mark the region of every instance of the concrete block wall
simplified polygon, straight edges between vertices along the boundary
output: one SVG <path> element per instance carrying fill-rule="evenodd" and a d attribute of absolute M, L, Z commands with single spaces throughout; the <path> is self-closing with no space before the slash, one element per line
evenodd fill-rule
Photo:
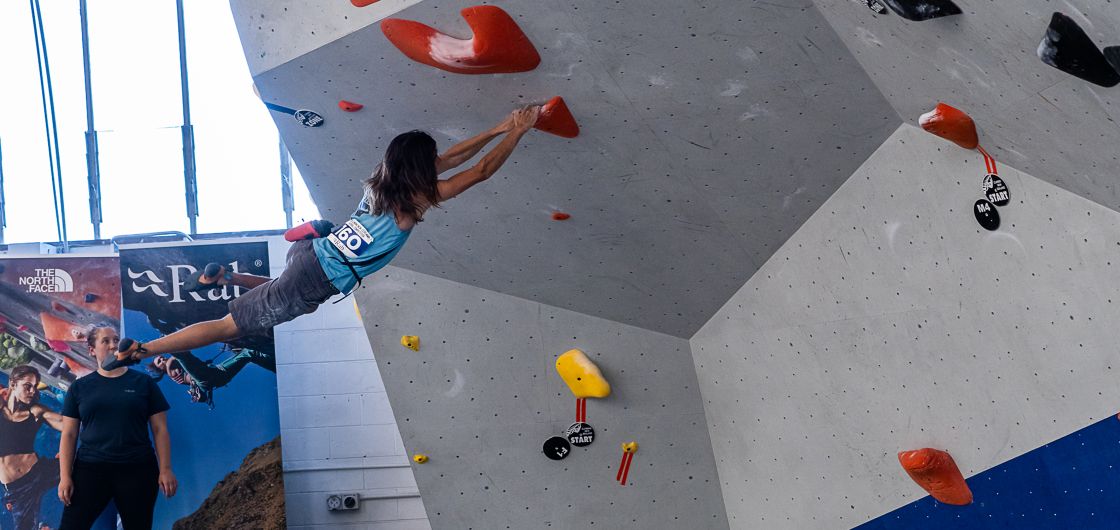
<path fill-rule="evenodd" d="M 999 209 L 1003 225 L 993 233 L 979 227 L 971 211 L 985 173 L 981 156 L 904 124 L 822 207 L 691 340 L 730 528 L 839 528 L 857 525 L 925 495 L 900 469 L 895 453 L 924 446 L 948 450 L 968 477 L 1113 414 L 1120 408 L 1115 322 L 1120 318 L 1120 289 L 1115 280 L 1120 264 L 1120 214 L 1004 165 L 998 166 L 1011 194 L 1011 204 Z"/>
<path fill-rule="evenodd" d="M 356 296 L 407 451 L 426 453 L 431 461 L 413 468 L 433 528 L 467 530 L 560 528 L 565 529 L 666 528 L 727 529 L 726 521 L 688 341 L 662 334 L 395 267 L 388 267 L 367 280 Z M 555 371 L 555 357 L 571 348 L 580 348 L 598 364 L 613 385 L 610 398 L 587 401 L 587 421 L 596 429 L 596 440 L 587 448 L 574 447 L 567 459 L 553 462 L 542 454 L 542 443 L 551 436 L 560 435 L 575 419 L 575 399 Z M 631 439 L 640 443 L 626 487 L 616 483 L 622 443 Z M 419 335 L 421 348 L 417 353 L 399 345 L 402 335 Z"/>
<path fill-rule="evenodd" d="M 321 529 L 370 530 L 426 530 L 430 527 L 373 354 L 352 299 L 323 305 L 317 312 L 276 327 L 277 373 L 288 528 L 302 530 Z M 348 512 L 328 512 L 325 499 L 333 493 L 359 493 L 366 499 L 359 510 Z M 273 277 L 283 271 L 288 244 L 278 238 L 269 242 Z"/>

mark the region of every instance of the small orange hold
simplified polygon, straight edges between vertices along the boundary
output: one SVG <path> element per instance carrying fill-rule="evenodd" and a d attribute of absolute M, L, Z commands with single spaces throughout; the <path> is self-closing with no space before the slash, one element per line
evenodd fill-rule
<path fill-rule="evenodd" d="M 339 108 L 346 112 L 356 112 L 362 109 L 364 105 L 357 103 L 352 102 L 345 100 L 340 100 L 338 104 Z"/>
<path fill-rule="evenodd" d="M 952 458 L 947 452 L 930 448 L 925 448 L 917 450 L 900 452 L 898 456 L 899 462 L 913 480 L 933 497 L 944 504 L 957 505 L 966 505 L 971 503 L 973 499 L 972 493 L 959 469 Z"/>
<path fill-rule="evenodd" d="M 551 214 L 552 219 L 556 221 L 561 221 L 569 219 L 571 215 L 560 211 L 556 211 Z"/>
<path fill-rule="evenodd" d="M 359 8 L 367 6 L 377 2 L 379 0 L 351 0 L 352 5 Z"/>
<path fill-rule="evenodd" d="M 926 131 L 951 141 L 966 149 L 975 149 L 978 145 L 978 135 L 974 121 L 964 112 L 944 103 L 939 102 L 935 109 L 920 116 L 919 121 L 920 126 Z"/>
<path fill-rule="evenodd" d="M 539 130 L 567 138 L 573 138 L 579 135 L 580 129 L 564 100 L 559 96 L 555 96 L 542 106 L 538 119 L 534 127 Z"/>

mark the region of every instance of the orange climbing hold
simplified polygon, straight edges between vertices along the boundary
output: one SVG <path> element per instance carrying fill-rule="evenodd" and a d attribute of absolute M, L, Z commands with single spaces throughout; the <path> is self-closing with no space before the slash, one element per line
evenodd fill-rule
<path fill-rule="evenodd" d="M 352 5 L 359 8 L 368 6 L 380 0 L 351 0 Z"/>
<path fill-rule="evenodd" d="M 44 331 L 44 337 L 54 348 L 56 342 L 63 346 L 66 341 L 73 341 L 82 340 L 78 337 L 84 337 L 84 327 L 79 325 L 57 317 L 47 312 L 41 312 L 39 315 Z M 68 346 L 63 350 L 56 349 L 56 351 L 70 351 Z"/>
<path fill-rule="evenodd" d="M 356 112 L 362 109 L 365 105 L 344 100 L 340 100 L 338 104 L 339 108 L 347 112 Z"/>
<path fill-rule="evenodd" d="M 389 18 L 382 21 L 381 29 L 391 43 L 413 60 L 446 71 L 463 74 L 483 74 L 523 72 L 533 70 L 540 62 L 540 57 L 536 49 L 509 14 L 495 6 L 484 5 L 465 8 L 460 12 L 473 32 L 472 39 L 460 39 L 446 35 L 431 27 L 415 21 Z"/>
<path fill-rule="evenodd" d="M 978 145 L 978 136 L 975 124 L 969 116 L 962 111 L 944 103 L 939 102 L 934 110 L 921 115 L 919 122 L 922 128 L 931 133 L 951 141 L 966 149 L 975 149 Z"/>
<path fill-rule="evenodd" d="M 580 130 L 578 125 L 565 102 L 560 96 L 555 96 L 542 106 L 538 119 L 534 127 L 539 130 L 567 138 L 573 138 L 579 135 Z"/>
<path fill-rule="evenodd" d="M 557 221 L 561 221 L 569 219 L 571 217 L 570 214 L 558 211 L 556 211 L 551 214 L 552 219 Z"/>
<path fill-rule="evenodd" d="M 900 452 L 898 458 L 902 466 L 913 480 L 933 497 L 944 504 L 959 505 L 966 505 L 971 503 L 973 499 L 972 494 L 962 474 L 952 458 L 947 452 L 930 448 L 925 448 L 917 450 Z"/>

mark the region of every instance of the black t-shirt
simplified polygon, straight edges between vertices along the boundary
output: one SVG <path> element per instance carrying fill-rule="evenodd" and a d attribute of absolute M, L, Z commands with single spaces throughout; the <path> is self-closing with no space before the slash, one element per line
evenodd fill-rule
<path fill-rule="evenodd" d="M 169 409 L 169 405 L 155 381 L 151 377 L 132 369 L 117 377 L 107 377 L 95 372 L 76 380 L 66 394 L 61 415 L 81 420 L 81 427 L 77 459 L 84 462 L 115 463 L 132 463 L 144 461 L 153 456 L 153 449 L 148 430 L 148 421 L 151 416 Z"/>

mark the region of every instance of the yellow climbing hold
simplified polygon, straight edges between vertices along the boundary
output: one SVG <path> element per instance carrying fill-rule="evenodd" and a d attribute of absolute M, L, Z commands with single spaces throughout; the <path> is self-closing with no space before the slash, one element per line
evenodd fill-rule
<path fill-rule="evenodd" d="M 429 459 L 427 455 L 420 453 L 418 453 L 413 456 L 414 463 L 415 462 L 418 464 L 422 464 L 426 463 Z"/>
<path fill-rule="evenodd" d="M 637 442 L 631 441 L 632 442 L 623 443 L 622 446 L 624 453 L 635 453 L 638 448 Z"/>
<path fill-rule="evenodd" d="M 410 336 L 406 335 L 401 337 L 401 344 L 406 347 L 415 351 L 418 351 L 419 349 L 420 340 L 418 336 Z"/>
<path fill-rule="evenodd" d="M 556 368 L 561 377 L 572 391 L 576 398 L 600 398 L 607 397 L 611 392 L 610 386 L 596 365 L 579 349 L 572 349 L 559 356 L 556 362 Z"/>

